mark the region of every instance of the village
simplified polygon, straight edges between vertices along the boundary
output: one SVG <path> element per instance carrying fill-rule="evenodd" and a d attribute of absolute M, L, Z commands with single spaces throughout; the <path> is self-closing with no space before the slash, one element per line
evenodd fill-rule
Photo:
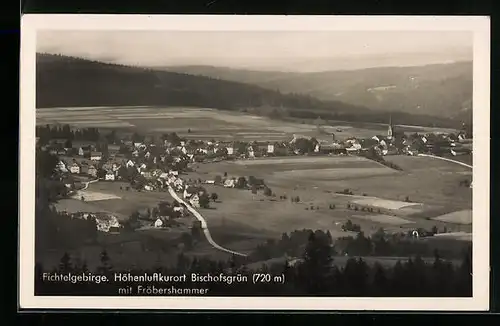
<path fill-rule="evenodd" d="M 186 205 L 196 208 L 207 208 L 211 200 L 215 201 L 219 196 L 215 193 L 209 193 L 203 188 L 204 184 L 221 186 L 225 188 L 247 188 L 253 191 L 261 190 L 272 193 L 263 182 L 250 184 L 246 182 L 243 176 L 228 176 L 227 173 L 214 179 L 186 179 L 184 174 L 195 169 L 198 164 L 240 160 L 255 160 L 268 157 L 301 156 L 364 156 L 395 169 L 399 167 L 384 161 L 383 157 L 393 155 L 412 155 L 427 154 L 441 156 L 455 156 L 471 154 L 472 142 L 465 129 L 455 134 L 438 133 L 412 134 L 400 132 L 389 122 L 386 135 L 375 135 L 370 138 L 362 139 L 351 137 L 338 141 L 333 133 L 330 141 L 301 137 L 294 135 L 289 142 L 248 142 L 234 141 L 230 142 L 183 139 L 174 133 L 165 134 L 160 137 L 142 136 L 136 133 L 119 138 L 113 130 L 109 136 L 96 138 L 94 132 L 92 141 L 77 139 L 86 133 L 79 130 L 71 131 L 69 126 L 59 127 L 39 127 L 41 137 L 37 137 L 37 148 L 58 157 L 57 175 L 67 188 L 69 195 L 82 201 L 86 200 L 85 195 L 80 195 L 80 190 L 85 189 L 92 183 L 98 181 L 127 183 L 126 190 L 142 192 L 155 192 L 172 190 L 182 196 L 184 202 L 174 201 L 169 209 L 160 210 L 156 207 L 145 213 L 148 226 L 158 228 L 166 227 L 173 218 L 190 215 Z M 121 226 L 116 217 L 96 212 L 79 212 L 71 215 L 78 218 L 86 218 L 91 215 L 97 222 L 99 231 L 108 232 L 119 232 Z M 64 139 L 60 134 L 70 135 Z M 198 221 L 196 227 L 202 226 Z"/>

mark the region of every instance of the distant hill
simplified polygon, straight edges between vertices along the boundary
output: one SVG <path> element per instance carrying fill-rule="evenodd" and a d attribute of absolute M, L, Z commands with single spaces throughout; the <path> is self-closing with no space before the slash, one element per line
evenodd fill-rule
<path fill-rule="evenodd" d="M 223 110 L 241 111 L 278 118 L 316 119 L 320 115 L 322 119 L 351 121 L 387 123 L 389 114 L 386 112 L 374 112 L 366 107 L 348 104 L 333 100 L 319 100 L 310 95 L 303 95 L 292 92 L 288 93 L 245 83 L 217 79 L 212 77 L 200 76 L 154 69 L 111 64 L 58 55 L 44 54 L 37 54 L 36 75 L 36 108 L 56 107 L 111 106 L 178 106 L 215 108 Z M 433 125 L 447 127 L 456 127 L 447 119 L 438 119 L 424 115 L 418 115 L 399 113 L 392 118 L 401 124 Z"/>
<path fill-rule="evenodd" d="M 310 95 L 322 100 L 335 100 L 380 111 L 392 111 L 437 116 L 460 120 L 471 115 L 473 78 L 471 61 L 453 63 L 406 67 L 389 67 L 354 70 L 302 73 L 254 71 L 206 66 L 163 67 L 161 69 L 211 77 L 226 80 L 248 83 L 275 90 L 278 89 L 283 92 L 294 92 Z"/>

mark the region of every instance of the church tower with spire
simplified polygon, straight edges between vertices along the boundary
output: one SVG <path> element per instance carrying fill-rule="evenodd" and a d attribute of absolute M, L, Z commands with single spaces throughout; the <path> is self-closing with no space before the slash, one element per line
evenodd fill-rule
<path fill-rule="evenodd" d="M 393 129 L 392 119 L 392 115 L 391 113 L 389 120 L 389 122 L 387 134 L 387 139 L 388 139 L 392 140 L 393 138 L 393 134 L 394 130 Z"/>

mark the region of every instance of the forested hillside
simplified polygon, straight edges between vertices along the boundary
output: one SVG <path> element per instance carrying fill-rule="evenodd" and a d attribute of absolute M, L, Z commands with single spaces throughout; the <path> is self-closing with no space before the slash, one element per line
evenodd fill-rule
<path fill-rule="evenodd" d="M 312 96 L 322 100 L 335 100 L 355 105 L 364 106 L 377 111 L 395 111 L 416 114 L 424 114 L 457 119 L 462 119 L 470 113 L 472 105 L 472 62 L 459 62 L 447 64 L 435 64 L 422 66 L 404 67 L 389 67 L 339 71 L 333 71 L 309 73 L 298 73 L 242 70 L 219 67 L 202 66 L 164 67 L 165 70 L 175 71 L 258 85 L 270 89 L 279 89 L 283 92 L 298 92 Z"/>
<path fill-rule="evenodd" d="M 177 106 L 214 108 L 224 110 L 241 111 L 278 118 L 316 119 L 320 115 L 323 119 L 351 121 L 387 123 L 389 114 L 387 111 L 374 111 L 362 106 L 348 104 L 338 101 L 330 101 L 320 100 L 310 95 L 303 95 L 298 92 L 287 93 L 254 85 L 218 79 L 213 77 L 197 76 L 181 73 L 156 70 L 150 68 L 134 67 L 105 63 L 58 55 L 37 54 L 36 79 L 36 108 L 59 107 L 114 106 Z M 448 119 L 437 119 L 431 116 L 409 114 L 401 112 L 392 115 L 400 124 L 431 125 L 446 127 L 458 127 L 457 123 Z"/>

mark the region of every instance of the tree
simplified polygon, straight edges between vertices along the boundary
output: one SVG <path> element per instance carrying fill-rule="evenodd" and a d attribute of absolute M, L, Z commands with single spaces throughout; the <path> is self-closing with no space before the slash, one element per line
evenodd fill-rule
<path fill-rule="evenodd" d="M 124 180 L 128 180 L 129 178 L 129 171 L 126 167 L 122 165 L 118 170 L 118 176 L 122 178 Z"/>
<path fill-rule="evenodd" d="M 199 240 L 201 239 L 202 232 L 201 228 L 197 227 L 192 227 L 191 230 L 191 235 L 192 239 Z"/>
<path fill-rule="evenodd" d="M 216 194 L 215 192 L 211 194 L 211 198 L 213 202 L 217 202 L 216 201 L 218 198 L 217 192 Z"/>
<path fill-rule="evenodd" d="M 70 255 L 66 252 L 65 252 L 60 261 L 59 268 L 59 272 L 63 274 L 65 274 L 69 273 L 73 270 L 73 266 L 72 264 Z"/>
<path fill-rule="evenodd" d="M 371 237 L 373 241 L 378 241 L 385 238 L 386 234 L 385 235 L 385 231 L 381 226 Z"/>
<path fill-rule="evenodd" d="M 199 196 L 199 201 L 200 207 L 205 208 L 209 208 L 210 206 L 210 199 L 207 193 L 204 192 L 203 194 Z"/>
<path fill-rule="evenodd" d="M 432 228 L 432 231 L 431 231 L 433 235 L 437 234 L 438 233 L 438 229 L 436 225 L 435 224 Z"/>
<path fill-rule="evenodd" d="M 158 212 L 160 216 L 171 216 L 173 211 L 173 210 L 168 202 L 164 201 L 163 201 L 159 203 L 158 204 Z"/>
<path fill-rule="evenodd" d="M 385 269 L 382 266 L 379 262 L 375 262 L 373 269 L 375 270 L 372 283 L 372 290 L 374 295 L 377 296 L 387 296 L 388 284 L 389 284 Z"/>
<path fill-rule="evenodd" d="M 36 174 L 42 177 L 49 178 L 53 175 L 55 169 L 60 159 L 55 155 L 50 154 L 49 152 L 43 151 L 36 149 Z"/>
<path fill-rule="evenodd" d="M 222 177 L 219 175 L 218 174 L 215 178 L 215 181 L 213 181 L 217 184 L 221 184 L 222 182 Z"/>
<path fill-rule="evenodd" d="M 312 231 L 309 236 L 303 257 L 304 261 L 301 266 L 302 270 L 302 277 L 308 294 L 318 294 L 327 292 L 330 286 L 332 279 L 332 263 L 333 261 L 331 253 L 332 249 L 328 242 L 327 237 L 320 237 Z"/>
<path fill-rule="evenodd" d="M 140 227 L 140 223 L 139 218 L 140 215 L 138 211 L 134 211 L 126 221 L 122 222 L 123 226 L 126 231 L 132 231 Z"/>
<path fill-rule="evenodd" d="M 272 191 L 269 187 L 265 187 L 264 190 L 264 195 L 266 196 L 270 196 L 272 195 Z"/>
<path fill-rule="evenodd" d="M 193 246 L 193 238 L 189 233 L 185 232 L 181 234 L 181 241 L 184 245 L 186 249 L 191 249 Z"/>
<path fill-rule="evenodd" d="M 236 184 L 236 188 L 243 189 L 247 187 L 247 181 L 245 177 L 239 177 L 237 180 Z"/>
<path fill-rule="evenodd" d="M 100 274 L 106 274 L 110 273 L 112 269 L 111 260 L 106 250 L 105 249 L 101 252 L 100 256 L 100 260 L 101 264 L 98 269 Z"/>
<path fill-rule="evenodd" d="M 314 146 L 312 142 L 309 140 L 304 138 L 300 138 L 296 140 L 295 144 L 295 148 L 301 152 L 302 153 L 309 153 L 313 151 L 314 150 Z"/>

